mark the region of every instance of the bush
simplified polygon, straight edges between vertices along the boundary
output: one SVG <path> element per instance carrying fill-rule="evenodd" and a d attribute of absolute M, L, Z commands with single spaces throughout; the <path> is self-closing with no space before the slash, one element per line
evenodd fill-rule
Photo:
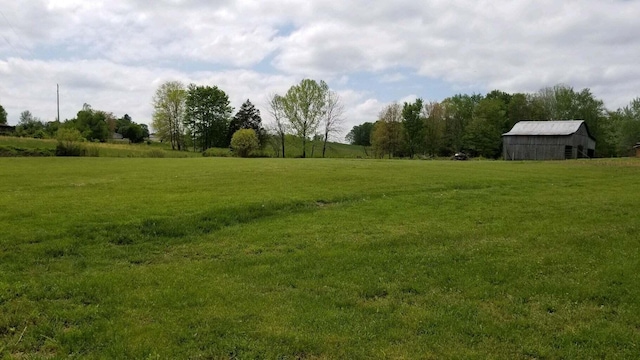
<path fill-rule="evenodd" d="M 231 141 L 231 146 L 234 151 L 238 156 L 243 157 L 247 157 L 255 150 L 259 149 L 259 142 L 256 133 L 253 129 L 240 129 L 233 134 Z"/>
<path fill-rule="evenodd" d="M 87 149 L 83 144 L 79 143 L 70 143 L 72 144 L 67 143 L 59 142 L 56 147 L 55 154 L 57 156 L 87 156 Z"/>
<path fill-rule="evenodd" d="M 56 137 L 58 141 L 55 152 L 56 156 L 86 156 L 88 152 L 87 149 L 81 142 L 83 138 L 81 134 L 77 129 L 72 129 L 62 128 L 57 131 L 57 135 Z"/>

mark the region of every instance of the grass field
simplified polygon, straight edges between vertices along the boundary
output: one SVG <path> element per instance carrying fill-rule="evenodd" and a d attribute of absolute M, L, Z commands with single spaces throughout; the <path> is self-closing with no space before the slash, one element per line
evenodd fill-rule
<path fill-rule="evenodd" d="M 178 159 L 105 158 L 0 158 L 0 357 L 22 359 L 57 358 L 139 358 L 146 359 L 213 358 L 267 359 L 472 358 L 483 359 L 636 358 L 640 352 L 640 162 L 633 159 L 547 162 L 490 162 L 200 158 Z"/>

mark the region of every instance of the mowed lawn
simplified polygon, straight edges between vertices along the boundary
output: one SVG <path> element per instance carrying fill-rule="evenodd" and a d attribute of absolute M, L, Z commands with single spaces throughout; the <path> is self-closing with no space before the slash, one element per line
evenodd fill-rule
<path fill-rule="evenodd" d="M 214 358 L 264 359 L 475 358 L 479 359 L 636 358 L 640 353 L 640 162 L 634 159 L 547 162 L 433 161 L 195 158 L 181 159 L 53 158 L 0 158 L 0 357 L 23 359 L 58 358 Z"/>

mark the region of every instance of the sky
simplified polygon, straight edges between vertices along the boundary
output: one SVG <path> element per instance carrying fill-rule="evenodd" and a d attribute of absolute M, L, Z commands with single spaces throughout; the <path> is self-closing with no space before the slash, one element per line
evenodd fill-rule
<path fill-rule="evenodd" d="M 387 104 L 414 100 L 439 101 L 456 94 L 486 93 L 496 88 L 508 92 L 534 93 L 544 87 L 565 84 L 577 90 L 588 88 L 613 111 L 640 96 L 640 0 L 524 0 L 502 1 L 474 0 L 401 0 L 387 1 L 365 0 L 258 0 L 106 0 L 0 0 L 0 104 L 7 110 L 9 123 L 17 125 L 21 111 L 27 110 L 46 122 L 57 119 L 56 84 L 60 86 L 60 118 L 73 118 L 85 103 L 120 117 L 128 113 L 135 122 L 151 124 L 153 94 L 162 83 L 177 80 L 187 84 L 216 86 L 225 91 L 236 110 L 248 98 L 260 110 L 265 124 L 270 122 L 266 103 L 270 94 L 282 94 L 305 78 L 325 81 L 341 98 L 346 114 L 339 141 L 355 125 L 374 120 Z"/>

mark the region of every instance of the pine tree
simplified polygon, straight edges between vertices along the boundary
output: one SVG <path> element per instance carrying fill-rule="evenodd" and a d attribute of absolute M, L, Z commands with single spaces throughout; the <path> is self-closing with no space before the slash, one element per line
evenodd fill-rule
<path fill-rule="evenodd" d="M 237 130 L 244 129 L 253 129 L 257 135 L 261 148 L 266 142 L 267 138 L 267 134 L 265 130 L 262 126 L 262 121 L 259 109 L 258 111 L 248 98 L 242 105 L 232 120 L 229 126 L 228 134 L 229 142 Z"/>

